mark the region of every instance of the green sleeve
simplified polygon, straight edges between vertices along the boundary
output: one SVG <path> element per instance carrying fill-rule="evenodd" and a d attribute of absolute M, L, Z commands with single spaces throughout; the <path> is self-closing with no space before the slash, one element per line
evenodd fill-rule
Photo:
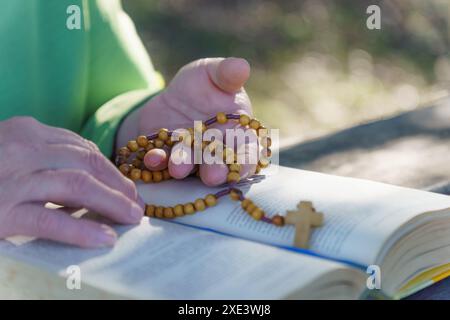
<path fill-rule="evenodd" d="M 90 115 L 80 133 L 86 138 L 96 143 L 105 155 L 110 156 L 113 150 L 116 133 L 123 118 L 152 97 L 158 91 L 163 87 L 163 80 L 154 70 L 150 59 L 137 34 L 132 22 L 120 6 L 120 1 L 111 1 L 105 2 L 91 1 L 89 5 L 90 9 L 90 49 L 89 82 L 87 100 L 88 111 Z"/>
<path fill-rule="evenodd" d="M 158 93 L 152 94 L 150 90 L 136 90 L 134 91 L 130 91 L 120 95 L 109 101 L 99 108 L 88 120 L 81 133 L 85 138 L 95 142 L 103 154 L 109 157 L 112 155 L 115 145 L 116 134 L 119 127 L 125 116 L 137 108 L 141 106 Z"/>
<path fill-rule="evenodd" d="M 122 119 L 143 101 L 163 88 L 163 80 L 155 70 L 130 18 L 122 9 L 120 0 L 2 0 L 0 12 L 0 67 L 2 78 L 0 82 L 0 121 L 16 116 L 30 116 L 50 126 L 63 127 L 78 133 L 98 144 L 106 156 L 111 155 L 114 142 L 114 137 Z M 68 9 L 73 6 L 79 8 L 80 28 L 67 28 L 67 21 L 72 16 Z"/>

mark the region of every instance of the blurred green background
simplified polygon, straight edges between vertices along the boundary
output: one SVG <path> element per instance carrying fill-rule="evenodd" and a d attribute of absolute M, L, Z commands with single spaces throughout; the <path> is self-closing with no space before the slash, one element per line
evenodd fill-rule
<path fill-rule="evenodd" d="M 449 94 L 450 83 L 449 30 L 449 0 L 332 1 L 320 0 L 299 1 L 225 0 L 218 1 L 204 0 L 123 0 L 124 7 L 134 21 L 156 67 L 168 82 L 180 67 L 195 59 L 212 56 L 237 56 L 246 58 L 252 66 L 252 76 L 246 88 L 252 100 L 256 115 L 271 127 L 281 129 L 282 143 L 314 137 L 362 122 L 387 116 L 424 105 L 436 99 Z M 381 9 L 382 30 L 368 30 L 366 26 L 366 8 L 372 4 L 378 4 Z"/>

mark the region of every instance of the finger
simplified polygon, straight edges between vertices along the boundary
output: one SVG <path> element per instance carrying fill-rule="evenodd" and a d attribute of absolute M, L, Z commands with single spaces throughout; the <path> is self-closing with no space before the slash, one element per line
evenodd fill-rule
<path fill-rule="evenodd" d="M 220 185 L 226 182 L 228 173 L 228 168 L 226 164 L 201 164 L 199 168 L 200 172 L 200 178 L 204 184 L 211 187 Z"/>
<path fill-rule="evenodd" d="M 169 172 L 172 177 L 176 179 L 182 179 L 189 175 L 193 170 L 195 166 L 193 156 L 192 149 L 184 144 L 182 143 L 178 143 L 173 146 L 171 154 L 169 159 L 168 166 Z"/>
<path fill-rule="evenodd" d="M 76 219 L 64 213 L 59 210 L 49 209 L 37 204 L 23 204 L 14 209 L 16 210 L 12 216 L 14 220 L 13 227 L 14 233 L 22 235 L 47 239 L 83 247 L 97 247 L 112 246 L 117 239 L 117 235 L 113 229 L 107 225 L 98 223 L 88 220 Z"/>
<path fill-rule="evenodd" d="M 85 171 L 73 169 L 62 169 L 60 170 L 48 170 L 35 173 L 28 178 L 29 183 L 25 183 L 21 191 L 27 193 L 28 201 L 35 201 L 59 203 L 69 207 L 82 207 L 94 211 L 115 221 L 121 223 L 138 223 L 143 215 L 143 207 L 140 207 L 136 202 L 131 200 L 120 192 L 113 189 L 104 184 Z"/>
<path fill-rule="evenodd" d="M 207 71 L 210 78 L 217 87 L 228 93 L 234 93 L 240 90 L 248 79 L 250 75 L 250 66 L 248 62 L 244 59 L 240 58 L 212 58 L 207 60 Z"/>
<path fill-rule="evenodd" d="M 241 179 L 249 178 L 250 177 L 254 175 L 256 170 L 256 164 L 243 164 L 242 163 L 240 172 Z"/>
<path fill-rule="evenodd" d="M 88 150 L 74 145 L 58 145 L 50 145 L 44 150 L 45 154 L 40 155 L 34 159 L 30 159 L 35 167 L 42 170 L 53 169 L 78 169 L 86 171 L 91 174 L 97 179 L 111 188 L 121 192 L 133 201 L 137 201 L 137 190 L 135 184 L 130 180 L 123 176 L 107 158 L 103 156 L 100 152 Z"/>
<path fill-rule="evenodd" d="M 150 170 L 155 171 L 165 170 L 163 169 L 167 168 L 168 162 L 168 154 L 166 150 L 157 148 L 149 151 L 145 154 L 144 158 L 144 162 L 145 166 Z"/>
<path fill-rule="evenodd" d="M 233 135 L 226 135 L 224 141 L 227 146 L 234 146 L 234 151 L 237 157 L 237 162 L 240 166 L 240 170 L 239 173 L 242 180 L 251 176 L 255 173 L 256 167 L 258 160 L 258 151 L 257 136 L 250 130 L 233 132 Z M 228 166 L 225 164 L 222 165 L 216 164 L 209 165 L 205 163 L 200 166 L 200 177 L 205 184 L 209 186 L 216 186 L 225 183 L 227 180 L 227 176 L 229 172 Z M 246 133 L 246 136 L 238 138 L 236 136 L 237 133 Z"/>
<path fill-rule="evenodd" d="M 250 130 L 246 130 L 246 132 L 251 134 L 248 140 L 243 143 L 239 144 L 236 140 L 235 149 L 237 161 L 240 165 L 240 170 L 239 172 L 242 180 L 251 176 L 255 173 L 259 157 L 258 151 L 259 151 L 257 136 Z"/>
<path fill-rule="evenodd" d="M 200 174 L 200 178 L 204 184 L 211 187 L 216 186 L 223 184 L 227 182 L 227 176 L 229 172 L 228 166 L 225 164 L 203 164 L 199 166 Z M 256 168 L 256 164 L 242 164 L 241 166 L 240 175 L 241 179 L 245 179 L 254 175 Z"/>
<path fill-rule="evenodd" d="M 63 128 L 53 127 L 42 124 L 43 129 L 45 134 L 44 138 L 46 143 L 51 144 L 69 144 L 73 145 L 93 151 L 100 152 L 98 146 L 94 143 L 69 130 Z"/>

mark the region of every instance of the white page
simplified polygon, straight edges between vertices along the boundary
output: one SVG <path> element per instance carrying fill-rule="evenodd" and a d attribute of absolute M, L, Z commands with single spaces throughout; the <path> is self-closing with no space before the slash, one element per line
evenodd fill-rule
<path fill-rule="evenodd" d="M 0 255 L 5 255 L 65 277 L 67 266 L 76 265 L 80 266 L 82 282 L 120 296 L 130 298 L 203 299 L 255 299 L 281 298 L 334 270 L 348 269 L 342 265 L 324 260 L 296 254 L 280 249 L 252 242 L 186 227 L 155 219 L 149 220 L 145 217 L 139 226 L 116 227 L 120 234 L 119 240 L 113 249 L 104 249 L 88 250 L 41 240 L 37 240 L 17 247 L 6 241 L 0 241 Z M 64 281 L 60 281 L 61 287 L 54 290 L 66 290 Z"/>
<path fill-rule="evenodd" d="M 265 210 L 268 215 L 279 213 L 284 215 L 286 210 L 293 210 L 300 200 L 312 201 L 318 211 L 324 212 L 326 225 L 313 231 L 309 249 L 318 253 L 367 265 L 374 262 L 384 243 L 398 227 L 421 213 L 450 208 L 450 197 L 443 195 L 357 179 L 340 177 L 294 169 L 279 167 L 273 175 L 255 178 L 256 183 L 248 184 L 242 188 L 246 197 L 248 197 Z M 293 226 L 282 228 L 255 221 L 240 208 L 239 203 L 225 197 L 220 199 L 217 206 L 197 214 L 175 219 L 176 221 L 197 226 L 209 228 L 236 236 L 278 245 L 292 245 L 294 234 Z M 203 197 L 208 193 L 213 193 L 224 188 L 207 188 L 197 179 L 193 178 L 181 181 L 169 181 L 157 184 L 139 185 L 139 191 L 146 202 L 161 205 L 175 205 L 179 203 L 191 202 L 198 197 Z"/>

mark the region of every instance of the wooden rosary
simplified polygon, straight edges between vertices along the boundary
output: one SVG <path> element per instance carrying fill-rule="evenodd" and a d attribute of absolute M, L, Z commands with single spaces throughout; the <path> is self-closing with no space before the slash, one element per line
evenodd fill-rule
<path fill-rule="evenodd" d="M 145 211 L 146 216 L 164 219 L 170 219 L 196 213 L 216 205 L 219 198 L 229 195 L 232 200 L 240 202 L 242 209 L 250 215 L 255 220 L 281 227 L 287 224 L 296 226 L 294 246 L 301 248 L 307 248 L 311 227 L 317 227 L 323 224 L 323 214 L 315 211 L 311 202 L 303 201 L 299 203 L 296 211 L 290 211 L 284 216 L 278 214 L 268 217 L 264 211 L 249 199 L 244 197 L 243 192 L 235 186 L 241 179 L 240 173 L 242 165 L 237 162 L 237 157 L 233 149 L 225 146 L 223 150 L 223 158 L 226 162 L 228 169 L 226 188 L 216 193 L 207 195 L 192 202 L 165 207 L 152 204 L 146 204 Z M 174 132 L 164 128 L 149 136 L 142 135 L 128 142 L 126 146 L 120 148 L 117 153 L 116 160 L 116 165 L 123 174 L 134 181 L 140 180 L 146 183 L 157 183 L 172 178 L 168 170 L 156 171 L 149 171 L 144 164 L 144 156 L 151 150 L 155 148 L 171 150 L 175 142 L 181 142 L 192 148 L 194 133 L 198 128 L 190 128 L 186 129 L 187 134 L 179 136 L 177 141 L 171 139 Z M 271 139 L 267 135 L 267 130 L 259 121 L 244 114 L 226 114 L 220 111 L 216 116 L 204 121 L 200 129 L 202 133 L 211 125 L 215 123 L 224 124 L 230 121 L 237 121 L 243 128 L 255 130 L 257 135 L 261 138 L 260 143 L 265 148 L 264 157 L 259 159 L 256 168 L 256 173 L 270 165 L 271 149 Z M 213 152 L 219 147 L 213 142 L 202 141 L 201 147 L 203 151 L 206 147 Z M 193 174 L 199 174 L 198 168 Z"/>

